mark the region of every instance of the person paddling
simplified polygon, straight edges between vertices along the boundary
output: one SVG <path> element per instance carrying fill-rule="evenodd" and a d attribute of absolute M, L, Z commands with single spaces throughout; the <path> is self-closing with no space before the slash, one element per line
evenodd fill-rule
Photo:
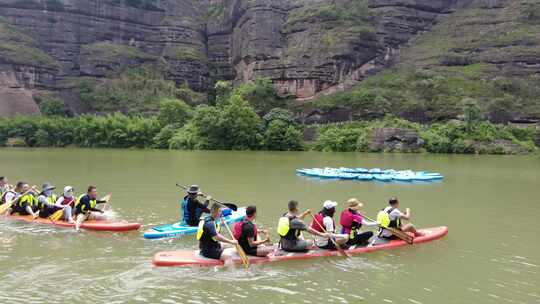
<path fill-rule="evenodd" d="M 310 209 L 299 215 L 298 202 L 292 199 L 288 204 L 288 210 L 290 210 L 279 219 L 277 231 L 280 237 L 279 246 L 282 250 L 289 252 L 306 252 L 314 243 L 310 240 L 305 240 L 302 235 L 302 231 L 308 231 L 309 233 L 324 237 L 330 237 L 329 233 L 323 233 L 313 230 L 309 230 L 303 221 L 306 215 L 310 213 Z"/>
<path fill-rule="evenodd" d="M 342 227 L 341 233 L 349 236 L 346 245 L 349 246 L 364 246 L 368 244 L 369 239 L 373 236 L 373 232 L 371 231 L 360 232 L 362 225 L 369 226 L 378 226 L 378 223 L 376 222 L 367 221 L 359 211 L 359 209 L 364 205 L 355 198 L 352 198 L 347 201 L 348 208 L 344 210 L 341 214 L 340 219 L 340 223 Z"/>
<path fill-rule="evenodd" d="M 415 236 L 419 236 L 423 235 L 415 229 L 414 225 L 410 223 L 404 224 L 401 223 L 401 220 L 411 220 L 411 212 L 409 208 L 406 208 L 405 213 L 401 212 L 398 208 L 399 208 L 399 201 L 396 197 L 392 197 L 389 201 L 389 206 L 386 207 L 378 213 L 377 218 L 378 223 L 382 226 L 379 230 L 379 237 L 385 239 L 391 240 L 392 239 L 398 239 L 387 229 L 382 228 L 387 227 L 398 229 L 405 232 L 412 232 Z"/>
<path fill-rule="evenodd" d="M 323 207 L 320 212 L 313 216 L 313 219 L 309 227 L 310 232 L 315 235 L 315 243 L 318 247 L 322 249 L 337 250 L 335 242 L 339 245 L 344 245 L 347 241 L 347 235 L 339 234 L 335 234 L 335 222 L 333 218 L 335 213 L 335 209 L 338 203 L 333 201 L 328 200 L 323 203 Z M 329 236 L 320 236 L 321 233 L 329 234 Z M 334 238 L 334 242 L 329 239 Z"/>
<path fill-rule="evenodd" d="M 63 208 L 63 218 L 70 223 L 74 223 L 72 216 L 73 210 L 75 204 L 75 200 L 74 189 L 72 186 L 65 186 L 63 190 L 63 195 L 59 197 L 56 201 L 55 205 L 59 207 Z"/>
<path fill-rule="evenodd" d="M 10 202 L 15 199 L 18 194 L 18 193 L 14 191 L 8 183 L 8 181 L 6 177 L 0 177 L 0 193 L 1 191 L 0 198 L 0 205 L 1 205 L 5 203 Z"/>
<path fill-rule="evenodd" d="M 27 215 L 31 215 L 33 219 L 38 218 L 39 212 L 37 209 L 37 200 L 33 191 L 29 191 L 30 187 L 28 183 L 24 182 L 18 182 L 14 191 L 18 194 L 12 199 L 17 199 L 19 195 L 24 194 L 18 200 L 12 207 L 11 214 Z M 8 203 L 13 200 L 9 200 Z"/>
<path fill-rule="evenodd" d="M 42 218 L 47 218 L 55 212 L 62 209 L 62 208 L 55 205 L 57 197 L 53 192 L 56 187 L 47 182 L 42 185 L 42 192 L 38 195 L 37 200 L 37 210 L 39 210 L 39 216 Z"/>
<path fill-rule="evenodd" d="M 75 208 L 76 222 L 75 228 L 78 232 L 81 224 L 86 220 L 102 220 L 106 218 L 102 215 L 105 211 L 96 208 L 97 205 L 107 203 L 107 201 L 97 199 L 97 186 L 89 186 L 87 190 L 87 194 L 83 194 L 76 200 L 75 204 Z"/>
<path fill-rule="evenodd" d="M 199 186 L 195 185 L 191 185 L 187 191 L 187 194 L 184 198 L 181 205 L 183 216 L 182 221 L 186 224 L 190 226 L 197 226 L 202 213 L 209 213 L 210 211 L 208 208 L 209 203 L 212 198 L 211 196 L 206 196 L 203 204 L 197 198 L 201 194 Z"/>
<path fill-rule="evenodd" d="M 1 176 L 0 179 L 0 197 L 2 197 L 4 193 L 8 191 L 10 188 L 10 186 L 7 177 Z M 1 199 L 0 202 L 1 205 L 3 203 Z"/>
<path fill-rule="evenodd" d="M 221 226 L 224 224 L 221 216 L 222 212 L 220 204 L 214 203 L 210 210 L 210 215 L 199 221 L 197 233 L 197 239 L 199 242 L 200 254 L 206 258 L 215 259 L 220 259 L 225 261 L 231 257 L 234 250 L 233 248 L 223 249 L 220 242 L 236 245 L 238 242 L 235 240 L 228 239 L 221 234 Z"/>
<path fill-rule="evenodd" d="M 267 231 L 265 230 L 259 231 L 254 221 L 257 214 L 257 210 L 256 206 L 248 206 L 246 209 L 246 218 L 240 222 L 235 223 L 233 229 L 235 238 L 247 255 L 264 257 L 274 251 L 274 246 L 265 246 L 264 244 L 270 242 Z M 264 233 L 264 239 L 258 239 L 258 232 Z"/>

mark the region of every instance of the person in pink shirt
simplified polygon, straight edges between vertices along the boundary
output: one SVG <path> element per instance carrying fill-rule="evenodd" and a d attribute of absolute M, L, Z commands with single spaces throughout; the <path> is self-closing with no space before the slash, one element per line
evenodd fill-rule
<path fill-rule="evenodd" d="M 340 221 L 342 228 L 341 233 L 349 235 L 346 245 L 351 246 L 364 246 L 368 244 L 369 239 L 374 235 L 372 231 L 359 232 L 362 225 L 369 226 L 378 226 L 378 223 L 365 220 L 359 210 L 359 209 L 364 205 L 355 198 L 352 198 L 347 201 L 348 208 L 344 210 L 341 214 Z"/>

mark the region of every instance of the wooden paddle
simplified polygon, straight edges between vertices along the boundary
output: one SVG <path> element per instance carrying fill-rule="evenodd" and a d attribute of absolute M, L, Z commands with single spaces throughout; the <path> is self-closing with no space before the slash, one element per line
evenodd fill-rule
<path fill-rule="evenodd" d="M 56 211 L 53 214 L 48 217 L 53 223 L 59 220 L 60 220 L 63 215 L 64 208 Z"/>
<path fill-rule="evenodd" d="M 390 227 L 383 227 L 383 226 L 379 224 L 379 226 L 380 228 L 385 229 L 389 231 L 395 236 L 411 245 L 412 245 L 414 241 L 414 237 L 413 237 L 407 233 L 398 229 L 397 229 Z M 363 217 L 372 222 L 377 222 L 364 215 L 363 216 Z"/>
<path fill-rule="evenodd" d="M 334 244 L 336 248 L 340 254 L 346 256 L 347 258 L 351 258 L 351 255 L 346 252 L 331 236 L 329 239 L 330 240 L 331 240 Z M 318 222 L 310 211 L 308 213 L 312 218 L 315 223 L 322 229 L 324 233 L 328 233 L 321 223 Z"/>
<path fill-rule="evenodd" d="M 27 191 L 18 196 L 17 198 L 0 206 L 0 215 L 4 214 L 5 212 L 11 208 L 13 204 L 19 201 L 22 197 L 31 192 L 34 191 L 36 192 L 39 191 L 36 186 L 33 186 Z"/>
<path fill-rule="evenodd" d="M 238 242 L 238 240 L 236 240 L 230 228 L 226 222 L 222 220 L 222 224 L 224 224 L 231 238 L 237 242 L 235 245 L 237 251 L 246 269 L 250 268 L 249 267 L 249 260 L 245 252 Z"/>

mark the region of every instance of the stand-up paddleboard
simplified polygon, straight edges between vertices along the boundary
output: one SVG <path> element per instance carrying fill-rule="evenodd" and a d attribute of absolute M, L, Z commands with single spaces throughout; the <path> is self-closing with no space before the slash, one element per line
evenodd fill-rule
<path fill-rule="evenodd" d="M 141 224 L 139 223 L 131 223 L 122 221 L 100 220 L 87 220 L 81 224 L 80 228 L 85 230 L 104 231 L 122 232 L 136 230 L 140 228 Z M 76 225 L 63 220 L 55 221 L 53 222 L 52 220 L 38 217 L 33 221 L 32 216 L 28 215 L 24 216 L 16 215 L 10 215 L 5 218 L 10 220 L 23 221 L 27 222 L 31 222 L 58 227 L 67 228 L 74 228 Z"/>
<path fill-rule="evenodd" d="M 198 250 L 178 250 L 180 251 L 159 252 L 154 255 L 152 263 L 156 266 L 220 266 L 225 264 L 220 260 L 210 259 L 201 256 Z M 317 249 L 302 253 L 291 253 L 280 251 L 278 255 L 271 255 L 268 257 L 257 257 L 249 256 L 249 263 L 264 263 L 288 260 L 305 259 L 321 257 L 334 256 L 340 255 L 338 251 L 333 251 L 327 250 Z M 386 243 L 372 246 L 354 248 L 346 250 L 349 254 L 361 254 L 370 252 L 395 248 L 409 246 L 404 240 L 392 240 Z M 448 233 L 448 229 L 445 225 L 440 227 L 429 228 L 418 230 L 425 235 L 419 237 L 415 237 L 412 245 L 433 241 L 443 237 Z M 233 263 L 237 264 L 241 263 L 240 257 L 236 255 L 233 258 Z"/>
<path fill-rule="evenodd" d="M 151 239 L 166 238 L 171 237 L 175 237 L 193 234 L 197 232 L 198 227 L 185 225 L 181 223 L 173 223 L 154 227 L 150 229 L 145 231 L 144 238 Z M 243 220 L 246 214 L 246 207 L 241 207 L 237 211 L 233 211 L 230 215 L 224 217 L 224 219 L 227 224 L 231 224 Z"/>

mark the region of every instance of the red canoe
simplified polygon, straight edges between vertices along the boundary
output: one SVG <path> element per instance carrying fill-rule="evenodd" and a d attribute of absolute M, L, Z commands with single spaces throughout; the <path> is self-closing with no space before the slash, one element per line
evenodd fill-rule
<path fill-rule="evenodd" d="M 178 250 L 180 251 L 160 252 L 156 253 L 153 259 L 154 266 L 219 266 L 225 264 L 221 261 L 202 257 L 197 250 Z M 335 256 L 339 255 L 338 251 L 333 251 L 317 249 L 304 253 L 285 253 L 281 255 L 265 257 L 257 257 L 249 256 L 250 263 L 263 263 L 287 260 L 303 259 L 320 257 Z M 440 227 L 429 228 L 418 230 L 424 234 L 423 236 L 414 238 L 414 244 L 418 244 L 433 241 L 443 237 L 448 233 L 448 229 L 445 225 Z M 360 254 L 406 246 L 411 246 L 401 240 L 393 240 L 387 243 L 368 247 L 362 247 L 346 250 L 351 254 Z M 240 265 L 241 261 L 237 255 L 232 262 Z"/>
<path fill-rule="evenodd" d="M 139 223 L 133 223 L 118 221 L 112 221 L 106 220 L 100 221 L 90 220 L 85 222 L 81 225 L 80 229 L 99 231 L 109 231 L 120 232 L 136 230 L 140 228 L 141 224 Z M 15 215 L 11 215 L 6 217 L 11 220 L 13 220 L 39 223 L 58 227 L 69 228 L 74 228 L 76 224 L 71 224 L 65 221 L 61 220 L 54 222 L 49 219 L 40 218 L 38 217 L 34 221 L 30 215 L 24 216 Z"/>

